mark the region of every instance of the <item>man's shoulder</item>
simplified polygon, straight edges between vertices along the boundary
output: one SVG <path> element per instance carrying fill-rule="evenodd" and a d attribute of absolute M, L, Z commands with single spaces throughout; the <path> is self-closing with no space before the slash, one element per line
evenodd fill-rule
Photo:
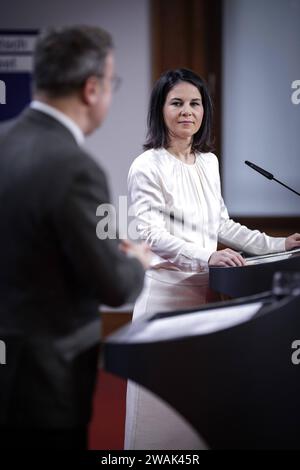
<path fill-rule="evenodd" d="M 44 113 L 29 108 L 20 118 L 16 123 L 14 130 L 19 129 L 18 136 L 22 136 L 25 132 L 28 144 L 24 143 L 24 151 L 29 152 L 34 148 L 35 162 L 38 166 L 41 166 L 41 171 L 46 171 L 57 172 L 62 177 L 66 174 L 75 174 L 82 171 L 98 174 L 103 172 L 99 164 L 96 163 L 86 149 L 78 144 L 74 136 L 69 129 L 61 123 Z"/>
<path fill-rule="evenodd" d="M 101 166 L 86 149 L 78 146 L 73 147 L 65 146 L 64 145 L 60 148 L 57 148 L 57 152 L 54 152 L 49 159 L 53 164 L 59 171 L 63 167 L 68 171 L 75 173 L 83 171 L 89 172 L 96 175 L 100 174 L 104 174 L 104 170 Z"/>
<path fill-rule="evenodd" d="M 105 173 L 101 167 L 83 147 L 79 146 L 71 132 L 47 116 L 42 116 L 42 113 L 35 113 L 29 110 L 10 123 L 1 126 L 0 142 L 2 151 L 0 158 L 0 166 L 4 169 L 9 167 L 11 175 L 18 174 L 18 181 L 30 188 L 34 186 L 51 193 L 64 194 L 73 182 L 84 182 L 97 185 L 107 186 Z"/>
<path fill-rule="evenodd" d="M 5 121 L 1 123 L 0 128 L 0 139 L 5 137 L 6 135 L 9 131 L 14 125 L 15 121 L 15 119 L 10 119 L 12 120 Z"/>
<path fill-rule="evenodd" d="M 61 148 L 57 153 L 55 152 L 47 157 L 47 164 L 41 170 L 48 183 L 51 179 L 57 188 L 58 192 L 65 193 L 72 187 L 104 187 L 107 189 L 107 179 L 104 171 L 98 163 L 96 163 L 89 153 L 80 147 L 75 148 L 69 148 Z"/>
<path fill-rule="evenodd" d="M 85 150 L 78 148 L 74 151 L 65 151 L 60 155 L 47 158 L 47 163 L 46 167 L 40 170 L 42 172 L 41 177 L 48 189 L 46 192 L 52 207 L 56 210 L 60 207 L 62 202 L 71 198 L 84 199 L 88 198 L 92 200 L 96 198 L 100 199 L 100 195 L 104 194 L 108 202 L 109 198 L 109 191 L 107 179 L 104 171 L 92 158 Z"/>

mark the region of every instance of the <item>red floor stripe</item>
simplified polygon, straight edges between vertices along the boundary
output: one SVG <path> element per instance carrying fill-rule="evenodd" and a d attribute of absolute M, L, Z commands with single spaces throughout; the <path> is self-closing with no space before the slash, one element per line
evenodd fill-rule
<path fill-rule="evenodd" d="M 125 405 L 126 395 L 126 381 L 101 370 L 98 379 L 94 397 L 94 401 L 93 414 L 89 432 L 89 448 L 93 450 L 122 450 L 124 442 Z"/>

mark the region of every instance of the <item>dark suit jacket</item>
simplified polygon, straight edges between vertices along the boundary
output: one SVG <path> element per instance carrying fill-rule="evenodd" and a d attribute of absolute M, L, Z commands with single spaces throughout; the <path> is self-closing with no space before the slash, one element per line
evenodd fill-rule
<path fill-rule="evenodd" d="M 100 219 L 96 215 L 96 209 L 101 204 L 110 202 L 105 174 L 78 145 L 69 130 L 53 118 L 39 111 L 28 109 L 15 121 L 6 126 L 0 136 L 0 339 L 7 338 L 7 366 L 1 366 L 2 381 L 7 385 L 2 388 L 2 400 L 0 404 L 0 424 L 9 426 L 56 427 L 72 427 L 88 423 L 90 412 L 90 404 L 96 369 L 99 334 L 99 315 L 98 310 L 100 302 L 113 306 L 119 306 L 125 302 L 135 300 L 143 285 L 143 268 L 137 260 L 128 258 L 119 251 L 117 240 L 99 240 L 96 235 L 96 226 Z"/>

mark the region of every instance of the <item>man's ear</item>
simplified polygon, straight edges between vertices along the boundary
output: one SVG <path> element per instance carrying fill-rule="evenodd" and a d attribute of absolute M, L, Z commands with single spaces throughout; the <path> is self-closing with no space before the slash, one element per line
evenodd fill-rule
<path fill-rule="evenodd" d="M 89 76 L 86 80 L 82 88 L 81 94 L 83 100 L 85 104 L 90 105 L 94 105 L 98 101 L 100 92 L 100 87 L 99 78 L 98 78 L 94 76 Z"/>

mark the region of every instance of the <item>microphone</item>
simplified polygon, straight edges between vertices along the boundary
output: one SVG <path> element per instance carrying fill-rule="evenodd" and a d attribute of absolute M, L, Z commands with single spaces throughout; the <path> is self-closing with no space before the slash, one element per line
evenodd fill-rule
<path fill-rule="evenodd" d="M 249 161 L 245 161 L 245 164 L 254 170 L 258 172 L 270 180 L 274 180 L 275 181 L 281 185 L 288 189 L 299 196 L 300 196 L 300 193 L 296 191 L 282 182 L 278 180 L 274 177 L 274 175 L 260 167 Z"/>
<path fill-rule="evenodd" d="M 267 178 L 271 180 L 275 178 L 274 177 L 272 174 L 258 166 L 251 162 L 247 161 L 245 161 L 245 164 L 252 168 L 254 170 L 255 170 L 260 173 Z"/>

